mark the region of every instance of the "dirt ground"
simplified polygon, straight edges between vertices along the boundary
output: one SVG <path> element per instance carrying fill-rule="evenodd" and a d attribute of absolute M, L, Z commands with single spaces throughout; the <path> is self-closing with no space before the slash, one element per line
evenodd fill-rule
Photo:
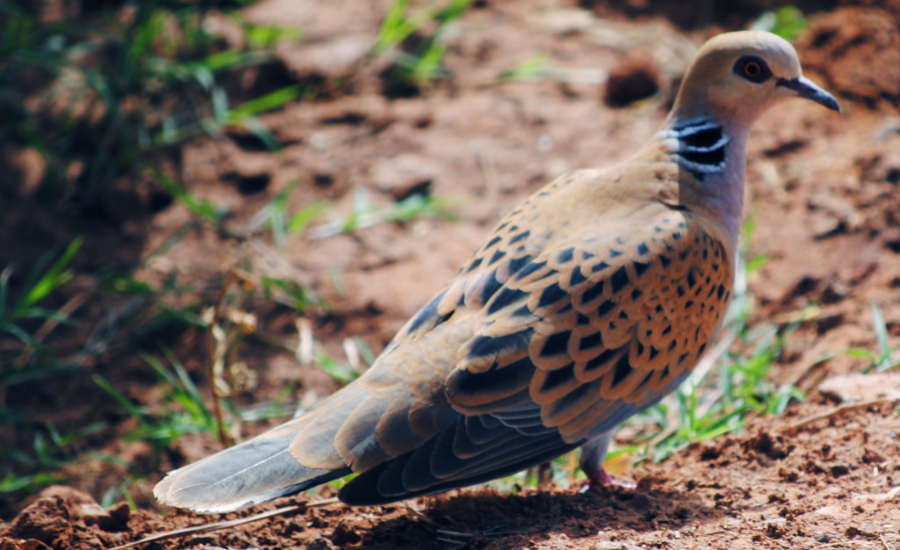
<path fill-rule="evenodd" d="M 229 228 L 241 228 L 282 190 L 296 183 L 287 211 L 330 198 L 339 214 L 352 212 L 355 188 L 366 188 L 373 203 L 388 205 L 416 191 L 456 199 L 457 222 L 431 218 L 388 224 L 328 238 L 290 237 L 282 253 L 265 240 L 230 239 L 197 227 L 149 262 L 141 261 L 193 218 L 180 203 L 169 204 L 144 183 L 111 191 L 105 216 L 42 213 L 24 192 L 6 193 L 9 206 L 0 223 L 0 264 L 30 265 L 50 245 L 84 235 L 78 269 L 85 273 L 112 264 L 156 285 L 174 268 L 196 288 L 218 289 L 229 268 L 250 261 L 262 273 L 299 280 L 323 297 L 330 309 L 309 314 L 315 338 L 334 356 L 342 358 L 344 338 L 358 336 L 375 351 L 463 264 L 499 217 L 548 180 L 570 169 L 607 165 L 633 151 L 659 128 L 685 65 L 704 39 L 720 31 L 746 27 L 771 1 L 725 3 L 627 2 L 476 1 L 451 34 L 447 65 L 454 77 L 417 91 L 386 86 L 386 62 L 361 60 L 390 2 L 264 0 L 244 11 L 250 21 L 300 26 L 304 40 L 279 46 L 279 65 L 254 77 L 341 84 L 262 118 L 286 148 L 274 156 L 241 132 L 196 140 L 162 163 L 196 197 L 230 208 Z M 900 335 L 900 1 L 798 2 L 811 24 L 795 41 L 807 75 L 840 97 L 843 117 L 800 101 L 776 107 L 758 122 L 748 146 L 747 212 L 757 219 L 750 254 L 770 257 L 748 283 L 759 302 L 753 318 L 786 324 L 810 303 L 818 314 L 792 333 L 772 377 L 797 383 L 810 396 L 779 419 L 755 418 L 743 432 L 698 444 L 660 464 L 639 466 L 626 473 L 639 483 L 637 491 L 543 487 L 509 495 L 478 488 L 392 506 L 354 509 L 337 504 L 211 533 L 149 543 L 143 548 L 309 548 L 435 549 L 835 548 L 900 549 L 900 419 L 893 403 L 900 389 L 897 377 L 878 379 L 877 387 L 851 392 L 833 377 L 861 372 L 869 361 L 835 354 L 850 348 L 877 349 L 869 304 L 881 307 L 894 347 Z M 68 483 L 22 502 L 4 502 L 0 550 L 114 547 L 151 534 L 222 519 L 157 508 L 149 491 L 165 471 L 217 449 L 213 436 L 186 436 L 157 464 L 147 464 L 148 445 L 119 439 L 135 423 L 90 381 L 98 373 L 144 404 L 160 398 L 155 375 L 137 356 L 140 342 L 84 363 L 84 376 L 28 385 L 4 397 L 6 406 L 45 421 L 81 426 L 102 419 L 114 427 L 91 438 L 92 446 L 152 472 L 131 486 L 139 510 L 120 504 L 104 512 L 93 501 L 126 476 L 126 469 L 85 455 L 63 470 Z M 258 386 L 238 398 L 242 404 L 271 400 L 289 383 L 298 384 L 291 401 L 334 392 L 338 383 L 315 368 L 299 366 L 292 354 L 249 342 L 240 357 L 258 376 Z M 497 74 L 543 54 L 565 79 L 498 82 Z M 169 343 L 196 378 L 203 378 L 203 334 L 189 331 Z M 258 309 L 260 332 L 283 337 L 296 335 L 293 312 L 267 303 Z M 637 73 L 650 75 L 660 90 L 649 98 L 619 106 L 638 92 L 624 84 L 612 89 L 603 85 Z M 78 312 L 83 326 L 94 326 L 123 304 L 99 300 Z M 74 329 L 61 335 L 77 350 L 87 335 Z M 223 518 L 241 517 L 301 500 L 286 500 Z M 2 437 L 16 445 L 29 445 L 20 434 L 4 431 Z M 266 423 L 246 423 L 244 437 L 262 431 Z M 81 276 L 74 283 L 87 289 L 92 282 Z M 28 179 L 28 162 L 21 162 L 21 178 Z"/>

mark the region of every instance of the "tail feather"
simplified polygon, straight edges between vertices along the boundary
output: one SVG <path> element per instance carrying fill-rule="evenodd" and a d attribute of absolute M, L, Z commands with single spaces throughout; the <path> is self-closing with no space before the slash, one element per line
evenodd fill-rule
<path fill-rule="evenodd" d="M 298 463 L 290 453 L 289 448 L 293 435 L 287 434 L 279 437 L 260 437 L 207 457 L 197 462 L 171 472 L 154 488 L 154 494 L 159 501 L 165 504 L 207 513 L 229 512 L 264 502 L 278 497 L 290 495 L 351 473 L 349 468 L 333 470 L 307 468 Z"/>

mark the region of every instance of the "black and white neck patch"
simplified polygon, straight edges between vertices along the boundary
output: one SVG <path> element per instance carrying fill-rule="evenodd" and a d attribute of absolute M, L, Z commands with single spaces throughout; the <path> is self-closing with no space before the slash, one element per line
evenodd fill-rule
<path fill-rule="evenodd" d="M 707 174 L 723 172 L 727 166 L 726 147 L 730 139 L 724 132 L 722 126 L 708 119 L 704 119 L 675 126 L 664 131 L 662 136 L 664 140 L 677 140 L 677 146 L 673 143 L 672 151 L 676 154 L 678 163 L 701 182 Z"/>

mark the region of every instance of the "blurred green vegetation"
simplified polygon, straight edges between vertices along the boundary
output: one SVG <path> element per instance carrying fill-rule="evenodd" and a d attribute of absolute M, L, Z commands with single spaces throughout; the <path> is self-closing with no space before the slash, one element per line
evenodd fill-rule
<path fill-rule="evenodd" d="M 298 30 L 257 26 L 244 21 L 236 9 L 251 2 L 189 2 L 156 0 L 103 5 L 101 9 L 70 18 L 62 15 L 52 21 L 28 2 L 0 2 L 0 136 L 12 146 L 38 150 L 47 166 L 37 194 L 49 205 L 65 198 L 89 210 L 95 208 L 104 189 L 119 178 L 135 178 L 159 153 L 196 135 L 217 133 L 226 126 L 243 126 L 271 148 L 278 148 L 275 138 L 254 116 L 292 101 L 304 91 L 296 83 L 264 92 L 245 91 L 237 84 L 242 71 L 272 63 L 272 46 L 281 40 L 298 38 Z M 243 44 L 231 44 L 208 29 L 214 19 L 224 20 L 242 28 Z"/>
<path fill-rule="evenodd" d="M 422 8 L 414 14 L 408 15 L 409 0 L 394 0 L 381 25 L 378 36 L 371 51 L 372 55 L 385 55 L 394 65 L 394 70 L 389 72 L 386 90 L 388 95 L 399 97 L 417 95 L 422 87 L 434 81 L 447 79 L 452 75 L 443 62 L 447 51 L 446 35 L 452 27 L 466 11 L 473 0 L 450 0 L 446 6 L 433 5 Z"/>
<path fill-rule="evenodd" d="M 789 41 L 793 41 L 798 35 L 808 27 L 808 22 L 799 8 L 791 5 L 781 7 L 777 10 L 764 12 L 750 28 L 754 30 L 761 30 L 774 33 Z"/>

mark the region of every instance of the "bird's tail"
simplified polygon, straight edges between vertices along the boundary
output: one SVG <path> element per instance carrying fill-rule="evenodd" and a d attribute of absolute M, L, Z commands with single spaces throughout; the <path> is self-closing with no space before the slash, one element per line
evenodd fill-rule
<path fill-rule="evenodd" d="M 291 447 L 302 430 L 318 432 L 320 437 L 331 438 L 348 411 L 343 412 L 323 421 L 317 413 L 308 414 L 250 440 L 171 472 L 153 488 L 153 494 L 161 503 L 206 513 L 229 512 L 299 492 L 349 474 L 351 470 L 339 461 L 330 462 L 337 467 L 317 468 L 304 466 L 291 453 Z"/>
<path fill-rule="evenodd" d="M 457 414 L 444 402 L 431 398 L 426 406 L 415 408 L 422 401 L 407 389 L 408 381 L 398 377 L 387 367 L 371 367 L 360 379 L 337 392 L 310 411 L 248 441 L 171 472 L 154 489 L 154 495 L 161 503 L 207 513 L 232 511 L 298 492 L 354 472 L 363 472 L 385 461 L 413 450 L 446 427 L 455 424 Z M 394 360 L 405 361 L 407 356 L 402 354 Z"/>
<path fill-rule="evenodd" d="M 233 511 L 283 496 L 290 495 L 351 473 L 349 468 L 333 469 L 318 469 L 303 467 L 291 454 L 289 448 L 294 436 L 293 432 L 273 437 L 266 434 L 205 458 L 197 462 L 171 472 L 155 486 L 153 494 L 161 503 L 205 513 L 216 513 Z"/>

